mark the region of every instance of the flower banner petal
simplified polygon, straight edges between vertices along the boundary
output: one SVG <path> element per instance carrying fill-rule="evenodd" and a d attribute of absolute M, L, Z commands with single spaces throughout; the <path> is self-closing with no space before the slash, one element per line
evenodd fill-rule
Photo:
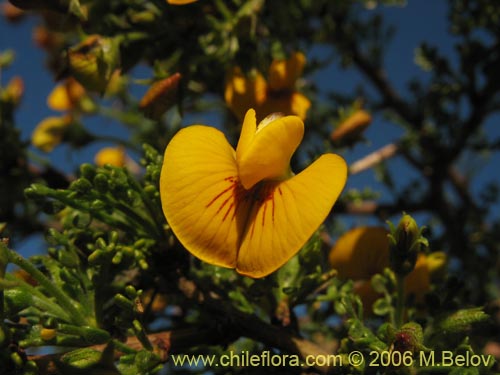
<path fill-rule="evenodd" d="M 215 265 L 234 268 L 236 264 L 237 251 L 243 229 L 247 219 L 248 205 L 244 197 L 244 192 L 238 182 L 235 152 L 226 139 L 223 133 L 212 127 L 194 125 L 179 131 L 166 148 L 160 179 L 160 188 L 163 211 L 167 221 L 181 243 L 194 255 L 202 260 Z"/>
<path fill-rule="evenodd" d="M 263 184 L 261 189 L 257 191 L 259 198 L 253 207 L 248 220 L 249 224 L 242 241 L 238 255 L 237 271 L 242 274 L 253 277 L 262 277 L 276 270 L 294 256 L 324 221 L 344 187 L 347 177 L 347 167 L 345 161 L 339 156 L 332 154 L 327 154 L 322 156 L 302 172 L 288 180 Z"/>

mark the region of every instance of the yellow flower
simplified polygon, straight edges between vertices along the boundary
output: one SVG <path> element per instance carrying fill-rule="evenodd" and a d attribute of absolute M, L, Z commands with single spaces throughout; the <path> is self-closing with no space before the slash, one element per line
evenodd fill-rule
<path fill-rule="evenodd" d="M 41 121 L 33 131 L 31 140 L 34 146 L 45 152 L 50 152 L 61 142 L 66 131 L 71 122 L 71 117 L 67 116 L 62 117 L 49 117 Z"/>
<path fill-rule="evenodd" d="M 98 152 L 95 157 L 95 164 L 98 166 L 103 166 L 108 164 L 114 166 L 119 167 L 123 167 L 126 161 L 126 157 L 125 150 L 121 147 L 105 147 Z"/>
<path fill-rule="evenodd" d="M 336 269 L 340 278 L 358 280 L 355 290 L 361 297 L 365 305 L 370 307 L 379 296 L 372 288 L 370 282 L 371 277 L 389 267 L 389 240 L 387 236 L 389 232 L 383 227 L 358 227 L 347 232 L 339 238 L 331 250 L 329 256 L 329 261 L 332 267 Z M 405 279 L 405 293 L 408 295 L 412 294 L 416 296 L 417 301 L 421 301 L 426 293 L 430 290 L 430 279 L 433 272 L 438 269 L 442 270 L 445 261 L 443 261 L 444 255 L 440 251 L 427 256 L 421 252 L 418 256 L 415 267 Z M 439 254 L 439 257 L 433 254 Z"/>
<path fill-rule="evenodd" d="M 302 172 L 294 176 L 290 169 L 290 159 L 303 137 L 304 125 L 301 119 L 295 116 L 280 117 L 272 114 L 257 126 L 255 110 L 251 109 L 246 114 L 236 150 L 231 147 L 223 133 L 214 128 L 200 125 L 187 127 L 176 134 L 165 150 L 160 180 L 160 190 L 163 211 L 172 230 L 186 249 L 203 261 L 220 266 L 234 268 L 241 274 L 253 277 L 263 277 L 275 271 L 297 253 L 327 216 L 345 184 L 347 176 L 347 168 L 343 158 L 332 154 L 323 155 Z"/>
<path fill-rule="evenodd" d="M 274 60 L 269 69 L 267 82 L 260 73 L 254 73 L 247 77 L 244 75 L 239 67 L 234 68 L 227 77 L 225 91 L 225 100 L 229 107 L 239 119 L 242 119 L 247 108 L 251 107 L 255 108 L 259 120 L 270 113 L 276 112 L 280 112 L 286 115 L 295 115 L 304 120 L 307 112 L 310 106 L 310 101 L 303 95 L 296 91 L 295 86 L 297 79 L 301 76 L 305 63 L 305 56 L 301 53 L 295 53 L 287 60 Z"/>

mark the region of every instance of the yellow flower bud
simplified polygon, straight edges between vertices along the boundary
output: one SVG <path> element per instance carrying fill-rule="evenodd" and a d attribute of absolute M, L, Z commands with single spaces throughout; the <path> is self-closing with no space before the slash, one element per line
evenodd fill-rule
<path fill-rule="evenodd" d="M 178 85 L 181 78 L 180 73 L 176 73 L 171 76 L 162 80 L 155 82 L 148 90 L 140 101 L 139 107 L 147 117 L 154 119 L 158 119 L 176 102 Z"/>
<path fill-rule="evenodd" d="M 344 142 L 348 143 L 359 138 L 366 128 L 371 124 L 372 118 L 370 114 L 366 110 L 359 109 L 352 114 L 347 117 L 333 130 L 330 136 L 331 140 L 336 143 Z"/>
<path fill-rule="evenodd" d="M 396 274 L 404 276 L 413 270 L 421 245 L 427 245 L 427 240 L 421 236 L 421 231 L 413 218 L 409 214 L 404 214 L 401 219 L 396 228 L 392 228 L 392 232 L 389 236 L 390 242 L 390 259 L 391 267 Z"/>

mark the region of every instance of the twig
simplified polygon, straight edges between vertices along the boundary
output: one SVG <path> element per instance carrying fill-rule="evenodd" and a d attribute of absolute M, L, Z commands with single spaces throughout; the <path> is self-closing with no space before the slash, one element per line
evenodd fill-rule
<path fill-rule="evenodd" d="M 385 160 L 394 156 L 399 150 L 399 146 L 393 143 L 386 145 L 375 151 L 358 160 L 351 164 L 349 171 L 351 175 L 359 173 L 368 169 Z"/>

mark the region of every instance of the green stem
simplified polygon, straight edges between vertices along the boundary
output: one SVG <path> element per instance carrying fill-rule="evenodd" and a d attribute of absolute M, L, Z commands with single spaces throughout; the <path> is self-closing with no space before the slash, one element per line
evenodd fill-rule
<path fill-rule="evenodd" d="M 395 322 L 396 328 L 400 328 L 403 324 L 404 313 L 405 303 L 405 295 L 404 284 L 405 276 L 398 275 L 396 276 L 397 288 L 397 301 L 395 315 Z"/>
<path fill-rule="evenodd" d="M 75 306 L 74 302 L 60 289 L 55 285 L 41 272 L 32 264 L 14 251 L 8 249 L 9 257 L 9 261 L 15 264 L 26 271 L 52 296 L 57 300 L 60 305 L 72 318 L 77 325 L 88 325 L 88 321 Z"/>
<path fill-rule="evenodd" d="M 146 350 L 152 351 L 153 347 L 142 325 L 137 319 L 133 321 L 133 327 L 137 337 L 139 341 L 143 346 Z"/>

